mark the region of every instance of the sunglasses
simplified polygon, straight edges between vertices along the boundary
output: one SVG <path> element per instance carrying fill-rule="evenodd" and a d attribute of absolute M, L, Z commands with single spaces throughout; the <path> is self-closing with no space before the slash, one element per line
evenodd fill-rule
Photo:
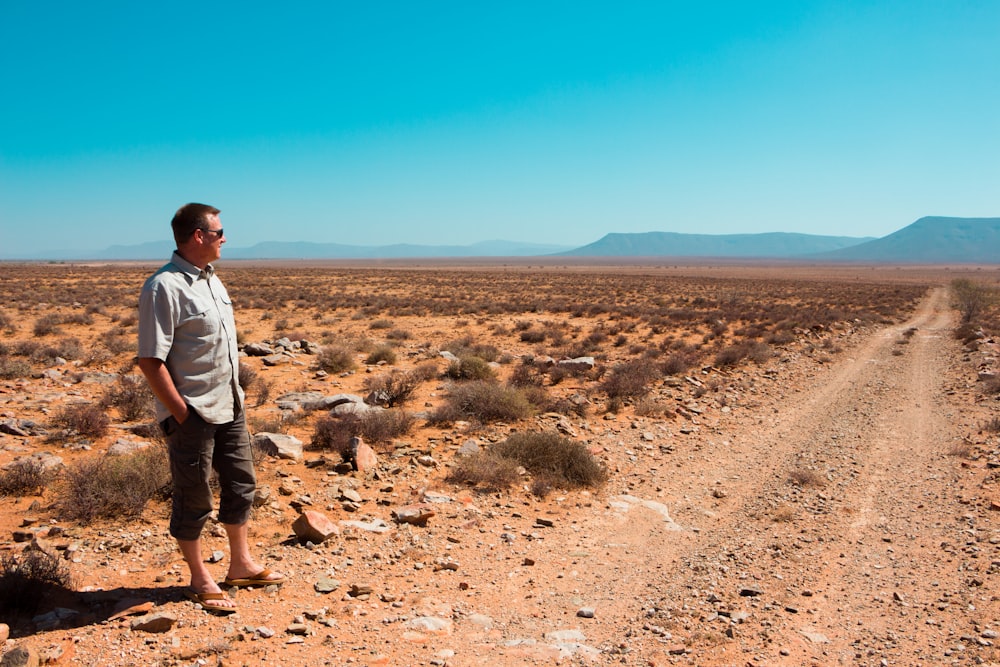
<path fill-rule="evenodd" d="M 197 228 L 204 232 L 214 234 L 220 237 L 224 235 L 224 229 L 220 227 L 220 228 L 215 230 L 204 228 Z"/>

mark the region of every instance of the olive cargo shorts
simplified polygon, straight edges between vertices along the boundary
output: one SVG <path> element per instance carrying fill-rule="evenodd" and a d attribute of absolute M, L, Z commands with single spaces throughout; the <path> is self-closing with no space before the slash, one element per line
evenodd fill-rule
<path fill-rule="evenodd" d="M 243 411 L 234 421 L 224 424 L 207 423 L 191 408 L 188 417 L 181 425 L 171 416 L 159 424 L 167 437 L 172 480 L 172 509 L 169 531 L 176 539 L 188 541 L 197 539 L 212 510 L 211 472 L 213 468 L 217 471 L 221 490 L 218 517 L 220 523 L 240 525 L 248 521 L 256 488 L 256 481 L 252 458 L 252 450 Z"/>

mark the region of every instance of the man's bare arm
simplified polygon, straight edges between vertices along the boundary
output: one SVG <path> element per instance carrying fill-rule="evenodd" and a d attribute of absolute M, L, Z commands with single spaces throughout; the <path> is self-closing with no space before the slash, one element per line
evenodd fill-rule
<path fill-rule="evenodd" d="M 172 414 L 178 423 L 183 423 L 188 417 L 189 409 L 186 403 L 180 395 L 163 361 L 158 358 L 138 358 L 138 365 L 155 395 Z"/>

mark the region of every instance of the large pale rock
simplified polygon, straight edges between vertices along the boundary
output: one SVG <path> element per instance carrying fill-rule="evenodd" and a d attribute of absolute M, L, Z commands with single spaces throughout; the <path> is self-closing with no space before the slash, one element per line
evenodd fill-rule
<path fill-rule="evenodd" d="M 297 537 L 301 540 L 319 544 L 332 537 L 341 534 L 338 526 L 320 512 L 305 509 L 295 521 L 292 527 Z"/>
<path fill-rule="evenodd" d="M 120 438 L 108 448 L 107 455 L 112 456 L 123 456 L 128 455 L 149 447 L 151 443 L 147 441 L 137 441 L 124 438 Z"/>
<path fill-rule="evenodd" d="M 296 461 L 300 461 L 303 456 L 303 443 L 293 436 L 282 434 L 264 432 L 255 434 L 254 439 L 254 445 L 269 455 Z"/>
<path fill-rule="evenodd" d="M 265 343 L 249 343 L 243 347 L 243 351 L 249 356 L 266 356 L 274 354 L 274 349 Z"/>
<path fill-rule="evenodd" d="M 347 403 L 363 403 L 362 397 L 357 395 L 342 393 L 328 396 L 320 396 L 312 401 L 303 404 L 304 409 L 309 410 L 329 410 L 339 405 Z"/>
<path fill-rule="evenodd" d="M 572 359 L 564 359 L 557 362 L 557 367 L 573 372 L 578 372 L 587 371 L 593 369 L 595 365 L 595 358 L 587 356 L 589 357 L 579 357 Z"/>

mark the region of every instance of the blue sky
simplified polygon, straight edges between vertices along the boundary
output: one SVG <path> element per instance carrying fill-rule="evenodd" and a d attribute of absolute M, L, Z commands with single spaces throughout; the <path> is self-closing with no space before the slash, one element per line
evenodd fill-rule
<path fill-rule="evenodd" d="M 996 216 L 1000 163 L 1000 3 L 994 1 L 816 2 L 529 2 L 239 3 L 37 2 L 5 0 L 0 6 L 0 257 L 67 249 L 94 249 L 168 239 L 171 213 L 188 200 L 218 205 L 231 247 L 275 239 L 371 245 L 395 243 L 465 244 L 494 239 L 579 246 L 611 232 L 667 231 L 722 234 L 780 231 L 853 236 L 884 236 L 925 215 Z"/>

